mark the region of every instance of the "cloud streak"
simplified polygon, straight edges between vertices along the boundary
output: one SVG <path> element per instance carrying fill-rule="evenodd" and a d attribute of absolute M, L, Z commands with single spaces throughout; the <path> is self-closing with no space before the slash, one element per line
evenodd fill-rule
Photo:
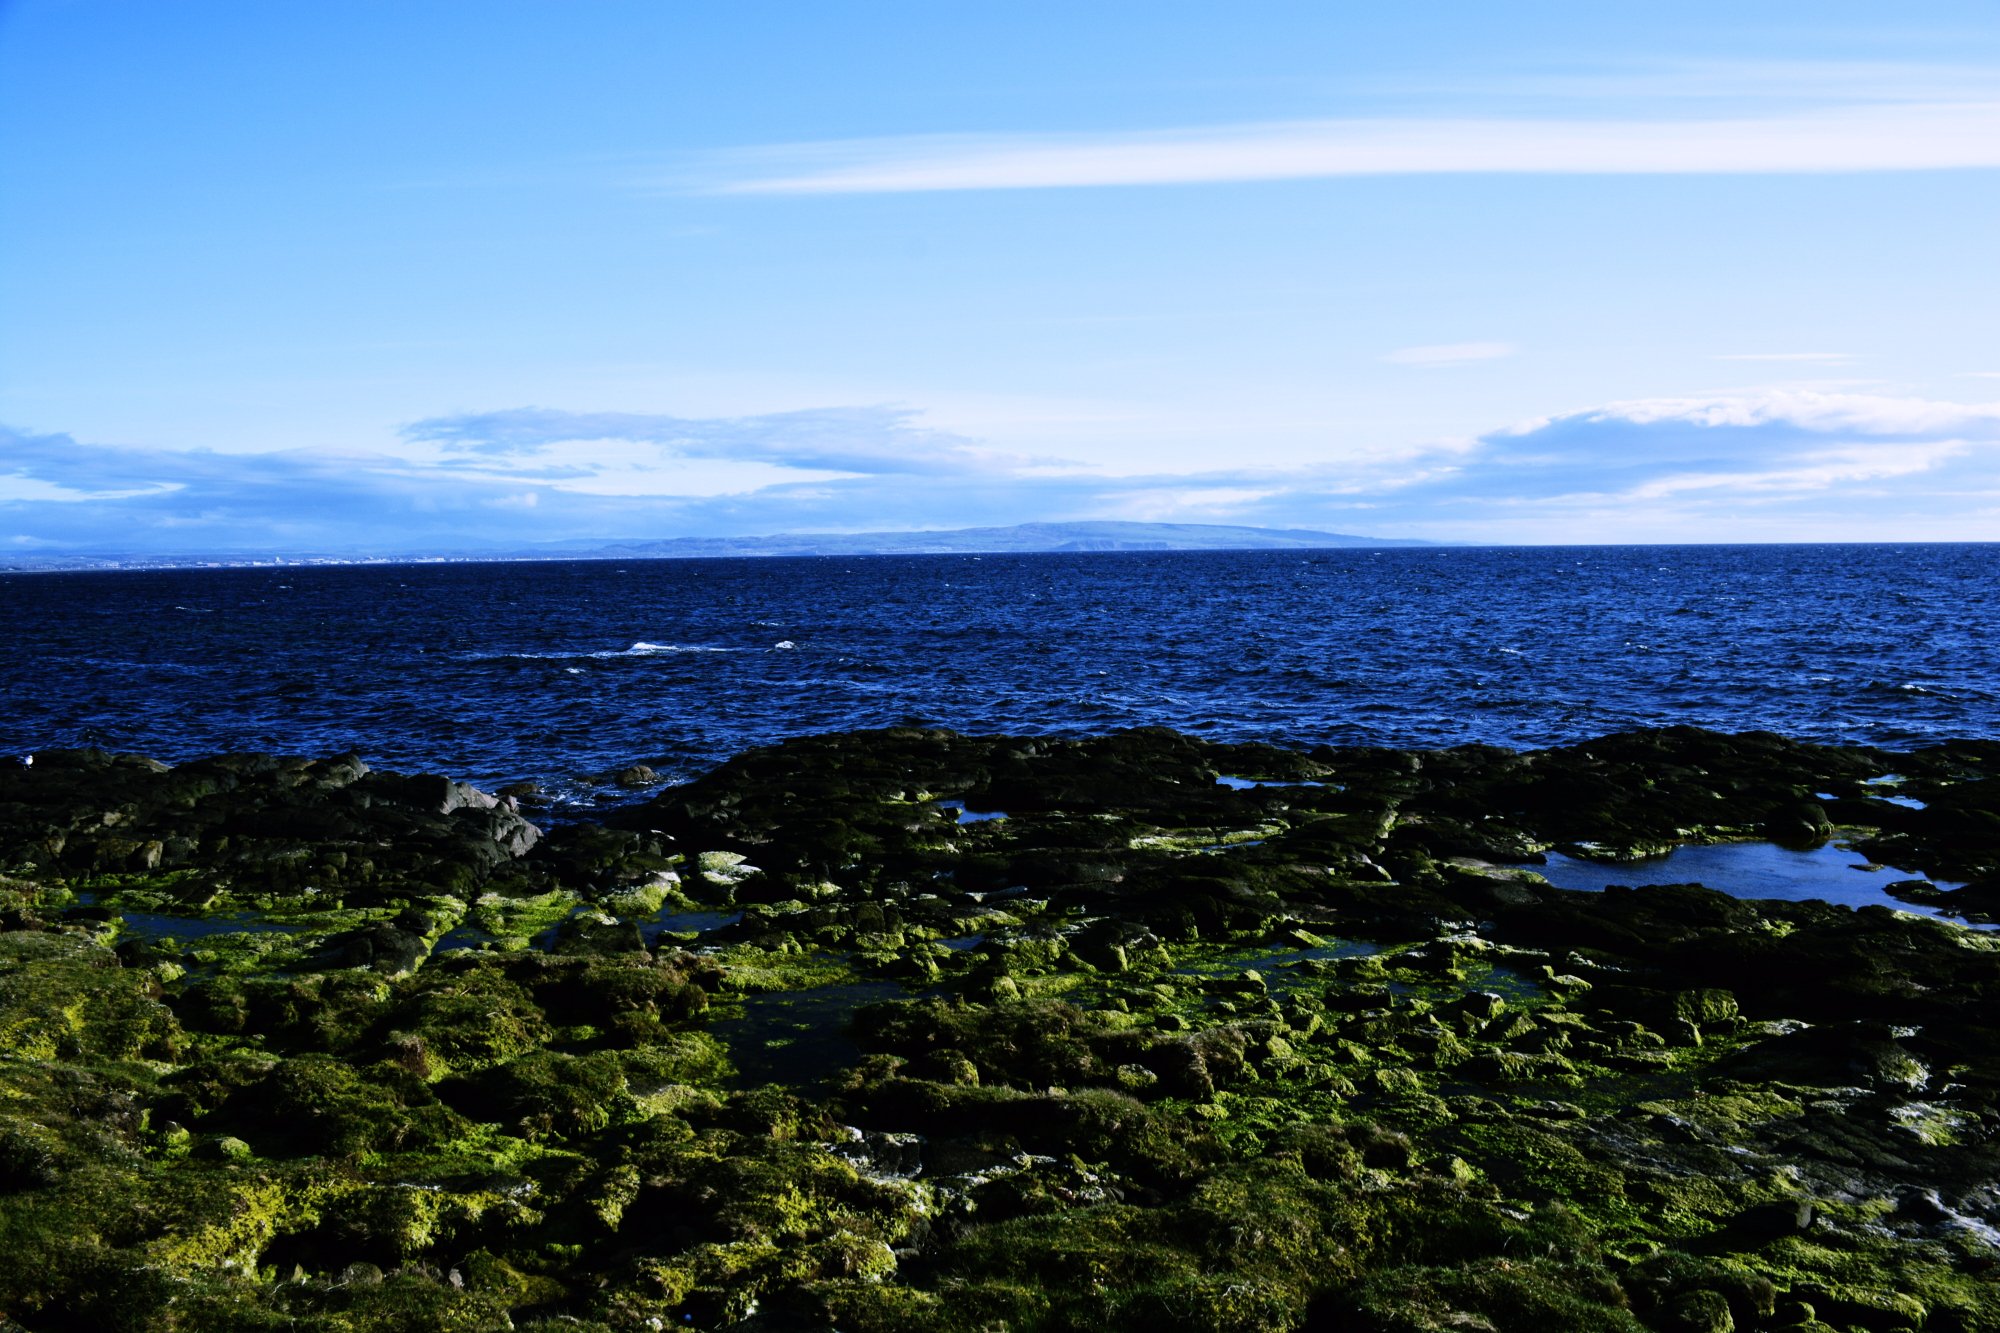
<path fill-rule="evenodd" d="M 1512 344 L 1503 342 L 1466 342 L 1460 343 L 1406 347 L 1384 355 L 1381 360 L 1393 364 L 1427 367 L 1455 365 L 1506 358 L 1517 354 L 1519 349 Z"/>
<path fill-rule="evenodd" d="M 878 475 L 956 474 L 997 470 L 1051 462 L 989 451 L 966 438 L 915 424 L 916 412 L 891 407 L 870 406 L 819 409 L 734 418 L 694 419 L 658 414 L 597 412 L 584 413 L 532 407 L 430 418 L 407 425 L 401 433 L 406 440 L 439 444 L 448 451 L 494 459 L 544 455 L 562 446 L 611 441 L 654 445 L 666 456 L 760 462 L 780 467 Z"/>
<path fill-rule="evenodd" d="M 818 195 L 1200 184 L 1419 174 L 1713 174 L 1885 172 L 2000 168 L 2000 100 L 1960 102 L 1869 103 L 1767 115 L 1700 118 L 1349 118 L 1106 134 L 911 136 L 743 150 L 719 160 L 704 192 L 731 195 Z"/>

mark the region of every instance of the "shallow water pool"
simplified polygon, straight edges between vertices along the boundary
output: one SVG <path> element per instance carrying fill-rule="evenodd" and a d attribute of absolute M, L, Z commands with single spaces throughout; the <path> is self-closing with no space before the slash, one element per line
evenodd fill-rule
<path fill-rule="evenodd" d="M 706 910 L 661 912 L 650 919 L 639 923 L 642 937 L 649 948 L 655 947 L 663 934 L 708 933 L 740 922 L 743 916 L 741 912 Z"/>
<path fill-rule="evenodd" d="M 1905 869 L 1870 865 L 1860 853 L 1834 843 L 1807 850 L 1794 850 L 1763 842 L 1685 845 L 1662 857 L 1631 863 L 1599 863 L 1550 851 L 1539 871 L 1551 884 L 1564 889 L 1598 892 L 1613 884 L 1635 886 L 1697 883 L 1741 899 L 1821 900 L 1851 907 L 1877 905 L 1955 921 L 1937 910 L 1901 901 L 1883 892 L 1887 885 L 1923 877 Z M 1961 887 L 1956 881 L 1931 881 L 1943 890 Z"/>
<path fill-rule="evenodd" d="M 915 993 L 895 982 L 865 981 L 781 992 L 746 994 L 740 998 L 742 1014 L 712 1019 L 708 1029 L 727 1045 L 740 1085 L 753 1086 L 764 1083 L 810 1084 L 833 1075 L 857 1062 L 862 1052 L 846 1033 L 857 1010 L 878 1001 L 914 998 Z"/>
<path fill-rule="evenodd" d="M 977 811 L 968 809 L 963 800 L 951 800 L 941 800 L 936 803 L 939 807 L 954 814 L 956 822 L 961 825 L 1007 819 L 1007 811 Z"/>

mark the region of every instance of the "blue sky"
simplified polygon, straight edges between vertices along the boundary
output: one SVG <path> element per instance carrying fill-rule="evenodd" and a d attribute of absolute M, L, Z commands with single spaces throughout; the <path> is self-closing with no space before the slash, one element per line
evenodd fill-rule
<path fill-rule="evenodd" d="M 1991 4 L 1138 4 L 250 3 L 0 0 L 0 551 L 409 551 L 540 540 L 929 527 L 1095 517 L 1262 524 L 1465 541 L 1988 540 L 2000 533 L 2000 32 Z"/>

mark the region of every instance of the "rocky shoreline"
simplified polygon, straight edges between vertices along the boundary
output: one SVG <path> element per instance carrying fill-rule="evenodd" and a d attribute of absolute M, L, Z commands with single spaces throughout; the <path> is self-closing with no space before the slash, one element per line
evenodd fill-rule
<path fill-rule="evenodd" d="M 464 1329 L 1021 1330 L 1106 1328 L 1440 1330 L 2000 1330 L 2000 934 L 1980 929 L 2000 913 L 2000 742 L 1964 741 L 1906 754 L 1671 727 L 1544 751 L 1320 749 L 1214 744 L 1152 729 L 1079 742 L 892 730 L 803 739 L 754 752 L 587 823 L 538 825 L 533 788 L 486 794 L 445 778 L 372 773 L 361 760 L 227 756 L 175 766 L 90 751 L 45 752 L 0 772 L 0 1329 Z M 1919 911 L 1732 897 L 1727 883 L 1568 891 L 1537 873 L 1552 852 L 1619 869 L 1687 843 L 1836 841 L 1910 876 L 1891 891 Z"/>

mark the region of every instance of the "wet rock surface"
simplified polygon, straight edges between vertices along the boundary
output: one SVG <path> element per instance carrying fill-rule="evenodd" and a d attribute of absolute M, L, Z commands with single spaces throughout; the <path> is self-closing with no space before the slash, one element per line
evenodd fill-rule
<path fill-rule="evenodd" d="M 2000 1329 L 2000 936 L 1984 930 L 2000 878 L 2000 744 L 1969 741 L 1906 754 L 1664 728 L 1547 751 L 1318 749 L 1209 744 L 1157 729 L 1067 742 L 905 729 L 803 739 L 748 753 L 681 787 L 632 772 L 634 802 L 595 823 L 537 827 L 512 796 L 330 760 L 230 755 L 175 767 L 93 751 L 46 752 L 0 771 L 0 1313 L 21 1329 L 845 1329 Z M 1620 869 L 1686 844 L 1832 840 L 1902 874 L 1878 906 L 1747 899 L 1725 882 L 1620 888 Z M 1554 888 L 1536 871 L 1553 851 L 1602 867 L 1602 893 Z"/>

